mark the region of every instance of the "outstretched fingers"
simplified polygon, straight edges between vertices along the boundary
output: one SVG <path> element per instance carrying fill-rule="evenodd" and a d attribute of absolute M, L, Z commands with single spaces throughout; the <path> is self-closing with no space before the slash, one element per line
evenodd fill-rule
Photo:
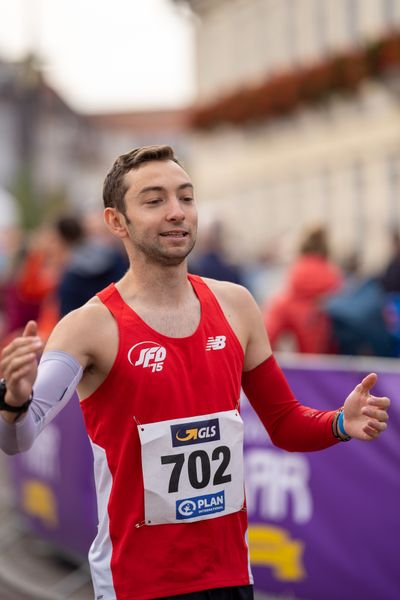
<path fill-rule="evenodd" d="M 390 399 L 387 397 L 377 397 L 372 395 L 368 397 L 367 404 L 367 405 L 371 406 L 375 406 L 380 408 L 384 410 L 387 410 L 390 406 Z"/>
<path fill-rule="evenodd" d="M 26 366 L 30 368 L 32 367 L 32 362 L 36 360 L 36 352 L 27 352 L 20 355 L 11 357 L 10 359 L 3 364 L 3 373 L 6 380 L 10 380 L 11 375 L 12 376 L 22 368 Z"/>
<path fill-rule="evenodd" d="M 390 405 L 390 399 L 386 397 L 377 397 L 372 395 L 368 397 L 367 404 L 362 409 L 362 414 L 368 419 L 363 429 L 364 433 L 368 436 L 367 439 L 375 439 L 381 433 L 387 429 L 387 424 L 389 417 L 387 411 Z"/>
<path fill-rule="evenodd" d="M 18 369 L 14 370 L 7 378 L 7 385 L 9 388 L 13 388 L 13 386 L 18 384 L 23 377 L 28 377 L 31 372 L 32 368 L 32 364 L 31 363 L 25 364 L 20 365 Z"/>
<path fill-rule="evenodd" d="M 367 405 L 363 407 L 361 411 L 363 415 L 371 418 L 381 422 L 387 422 L 389 418 L 387 411 L 378 407 L 369 405 Z"/>
<path fill-rule="evenodd" d="M 37 353 L 41 351 L 43 344 L 40 338 L 35 336 L 33 337 L 20 337 L 16 338 L 7 346 L 2 350 L 1 355 L 1 359 L 2 365 L 6 362 L 12 357 L 21 355 L 27 353 L 32 352 Z"/>
<path fill-rule="evenodd" d="M 16 339 L 2 353 L 0 364 L 2 376 L 8 380 L 11 375 L 23 365 L 27 364 L 32 365 L 33 361 L 36 361 L 38 353 L 42 348 L 42 343 L 35 338 L 23 338 L 18 339 L 22 341 L 18 344 Z"/>
<path fill-rule="evenodd" d="M 363 415 L 371 418 L 379 422 L 387 423 L 389 417 L 387 410 L 390 405 L 390 400 L 386 397 L 382 397 L 370 396 L 367 400 L 367 404 L 363 407 L 361 411 Z"/>
<path fill-rule="evenodd" d="M 385 423 L 374 421 L 368 421 L 366 425 L 362 428 L 366 436 L 366 439 L 369 440 L 376 439 L 382 432 L 386 430 L 387 426 L 387 423 Z"/>

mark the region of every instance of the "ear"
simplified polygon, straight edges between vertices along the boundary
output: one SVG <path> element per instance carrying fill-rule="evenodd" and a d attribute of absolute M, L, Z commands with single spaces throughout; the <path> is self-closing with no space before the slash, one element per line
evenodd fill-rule
<path fill-rule="evenodd" d="M 107 207 L 104 211 L 104 220 L 106 225 L 112 234 L 122 239 L 128 236 L 127 228 L 126 219 L 124 215 L 116 209 L 111 207 Z"/>

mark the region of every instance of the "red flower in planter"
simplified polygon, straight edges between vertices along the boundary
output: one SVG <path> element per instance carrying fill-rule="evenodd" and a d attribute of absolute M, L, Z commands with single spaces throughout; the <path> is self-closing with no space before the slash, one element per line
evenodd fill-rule
<path fill-rule="evenodd" d="M 366 53 L 358 50 L 351 53 L 339 56 L 333 59 L 333 64 L 332 79 L 333 85 L 336 89 L 345 91 L 347 90 L 354 91 L 358 88 L 361 81 L 367 77 L 368 73 L 368 67 L 366 59 Z"/>
<path fill-rule="evenodd" d="M 394 68 L 400 68 L 400 33 L 394 33 L 383 41 L 379 50 L 378 63 L 379 66 L 382 71 L 391 70 Z"/>
<path fill-rule="evenodd" d="M 267 89 L 268 99 L 272 111 L 276 114 L 285 114 L 293 110 L 296 105 L 298 105 L 300 97 L 300 80 L 298 72 L 291 72 L 278 75 L 272 80 L 268 90 Z"/>
<path fill-rule="evenodd" d="M 331 62 L 327 62 L 315 65 L 306 68 L 303 72 L 301 82 L 301 95 L 302 99 L 308 102 L 314 102 L 319 101 L 326 97 L 328 93 L 332 90 L 332 87 L 334 76 Z"/>
<path fill-rule="evenodd" d="M 193 116 L 193 125 L 200 127 L 212 126 L 221 122 L 241 123 L 247 120 L 264 119 L 287 114 L 296 109 L 300 102 L 311 103 L 320 101 L 333 92 L 355 92 L 366 77 L 377 77 L 387 71 L 400 68 L 400 32 L 394 32 L 388 36 L 376 41 L 361 49 L 357 49 L 333 57 L 320 64 L 315 64 L 301 70 L 280 73 L 267 79 L 259 85 L 243 87 L 236 91 L 228 94 L 205 106 L 195 109 Z"/>

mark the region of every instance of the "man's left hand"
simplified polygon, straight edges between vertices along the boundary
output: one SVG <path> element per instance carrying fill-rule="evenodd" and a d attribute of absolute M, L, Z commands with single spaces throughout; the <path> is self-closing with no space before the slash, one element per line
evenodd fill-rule
<path fill-rule="evenodd" d="M 375 373 L 370 373 L 356 387 L 347 398 L 344 404 L 344 418 L 343 425 L 347 434 L 356 439 L 367 441 L 377 438 L 387 427 L 388 415 L 387 411 L 390 405 L 390 398 L 373 396 L 370 391 L 377 381 L 378 377 Z"/>

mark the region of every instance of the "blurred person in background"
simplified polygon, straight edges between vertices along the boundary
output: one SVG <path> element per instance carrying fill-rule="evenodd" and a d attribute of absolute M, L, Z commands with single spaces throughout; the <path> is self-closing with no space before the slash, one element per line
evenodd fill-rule
<path fill-rule="evenodd" d="M 395 229 L 391 234 L 391 243 L 392 245 L 390 257 L 381 277 L 381 283 L 385 293 L 384 308 L 383 312 L 386 326 L 392 338 L 393 346 L 393 354 L 400 357 L 400 233 Z"/>
<path fill-rule="evenodd" d="M 104 234 L 105 226 L 100 228 L 95 217 L 92 213 L 87 221 L 70 215 L 62 215 L 53 222 L 32 233 L 28 248 L 21 248 L 14 261 L 16 266 L 11 270 L 12 274 L 3 287 L 4 322 L 3 333 L 3 345 L 23 327 L 29 319 L 37 320 L 40 335 L 46 340 L 61 317 L 84 304 L 97 292 L 113 281 L 120 279 L 127 269 L 128 264 L 119 247 L 109 241 L 110 236 Z"/>
<path fill-rule="evenodd" d="M 16 296 L 15 283 L 15 270 L 19 268 L 24 258 L 26 250 L 21 229 L 19 223 L 19 216 L 16 199 L 7 191 L 0 186 L 0 340 L 6 335 L 9 329 L 10 320 L 15 318 L 15 312 L 13 298 L 18 302 L 20 298 Z M 35 314 L 33 306 L 27 307 L 26 317 L 29 319 L 29 314 Z"/>
<path fill-rule="evenodd" d="M 71 249 L 83 235 L 83 230 L 79 222 L 75 223 L 61 217 L 52 223 L 47 224 L 32 232 L 17 254 L 14 267 L 6 284 L 5 304 L 5 321 L 3 345 L 23 327 L 28 319 L 33 319 L 37 320 L 41 337 L 46 339 L 60 318 L 60 309 L 57 292 L 61 276 L 69 259 Z"/>
<path fill-rule="evenodd" d="M 57 254 L 49 251 L 49 244 L 52 248 L 52 232 L 50 227 L 43 227 L 30 233 L 28 238 L 23 240 L 15 253 L 13 261 L 7 277 L 3 283 L 4 311 L 4 324 L 2 334 L 2 343 L 5 344 L 10 336 L 15 336 L 18 331 L 22 330 L 27 320 L 39 318 L 42 304 L 47 297 L 53 292 L 58 281 L 56 264 Z"/>
<path fill-rule="evenodd" d="M 84 230 L 79 220 L 72 216 L 64 215 L 57 218 L 48 229 L 48 239 L 46 249 L 46 255 L 47 269 L 52 268 L 54 275 L 54 286 L 50 293 L 43 299 L 38 318 L 38 327 L 41 337 L 45 339 L 49 336 L 52 330 L 61 317 L 60 285 L 73 253 L 76 247 L 81 243 L 85 236 Z"/>
<path fill-rule="evenodd" d="M 324 309 L 330 318 L 332 326 L 332 337 L 335 349 L 338 354 L 351 355 L 367 355 L 387 357 L 393 356 L 395 351 L 394 339 L 389 330 L 385 318 L 386 296 L 380 277 L 364 276 L 361 271 L 360 258 L 357 253 L 353 253 L 344 260 L 343 269 L 345 277 L 343 286 L 338 292 L 329 296 L 324 303 Z"/>
<path fill-rule="evenodd" d="M 328 353 L 332 351 L 331 336 L 331 326 L 329 318 L 323 309 L 323 301 L 326 296 L 337 291 L 342 286 L 342 275 L 340 269 L 329 258 L 328 238 L 327 231 L 322 227 L 316 227 L 306 232 L 300 245 L 299 254 L 286 275 L 286 282 L 284 291 L 267 303 L 264 313 L 265 326 L 268 332 L 272 348 L 279 349 L 283 338 L 289 335 L 294 351 L 305 353 Z"/>
<path fill-rule="evenodd" d="M 199 248 L 193 257 L 189 262 L 189 268 L 192 273 L 203 277 L 207 277 L 223 281 L 228 281 L 239 284 L 243 283 L 242 280 L 239 266 L 227 260 L 225 254 L 223 241 L 224 235 L 224 229 L 223 224 L 219 221 L 214 221 L 204 228 L 200 240 Z"/>
<path fill-rule="evenodd" d="M 86 223 L 72 216 L 61 217 L 56 224 L 60 239 L 69 246 L 69 255 L 61 275 L 57 291 L 60 311 L 60 316 L 64 316 L 70 312 L 82 306 L 99 291 L 112 282 L 117 281 L 124 275 L 129 265 L 127 259 L 116 246 L 108 242 L 106 236 L 102 235 L 91 214 L 90 226 L 89 231 L 86 227 Z"/>
<path fill-rule="evenodd" d="M 386 293 L 396 293 L 400 294 L 400 233 L 394 230 L 391 235 L 392 249 L 390 258 L 383 272 L 381 280 L 384 289 Z"/>
<path fill-rule="evenodd" d="M 95 597 L 102 600 L 158 598 L 205 600 L 252 600 L 253 592 L 246 537 L 247 515 L 244 509 L 243 426 L 238 409 L 242 387 L 276 445 L 290 451 L 320 450 L 351 437 L 364 441 L 376 439 L 387 426 L 389 400 L 369 394 L 378 377 L 373 372 L 363 379 L 338 410 L 320 411 L 303 406 L 294 397 L 271 350 L 259 308 L 250 293 L 243 286 L 187 274 L 187 258 L 196 241 L 197 213 L 191 180 L 168 145 L 138 148 L 117 158 L 104 183 L 105 220 L 111 232 L 123 242 L 130 261 L 129 271 L 115 284 L 111 284 L 85 304 L 62 319 L 51 334 L 39 365 L 35 356 L 43 349 L 34 321 L 30 321 L 21 335 L 2 351 L 0 365 L 4 378 L 0 386 L 0 440 L 2 449 L 11 454 L 28 449 L 42 429 L 60 412 L 77 388 L 93 452 L 99 515 L 98 533 L 89 553 Z"/>

